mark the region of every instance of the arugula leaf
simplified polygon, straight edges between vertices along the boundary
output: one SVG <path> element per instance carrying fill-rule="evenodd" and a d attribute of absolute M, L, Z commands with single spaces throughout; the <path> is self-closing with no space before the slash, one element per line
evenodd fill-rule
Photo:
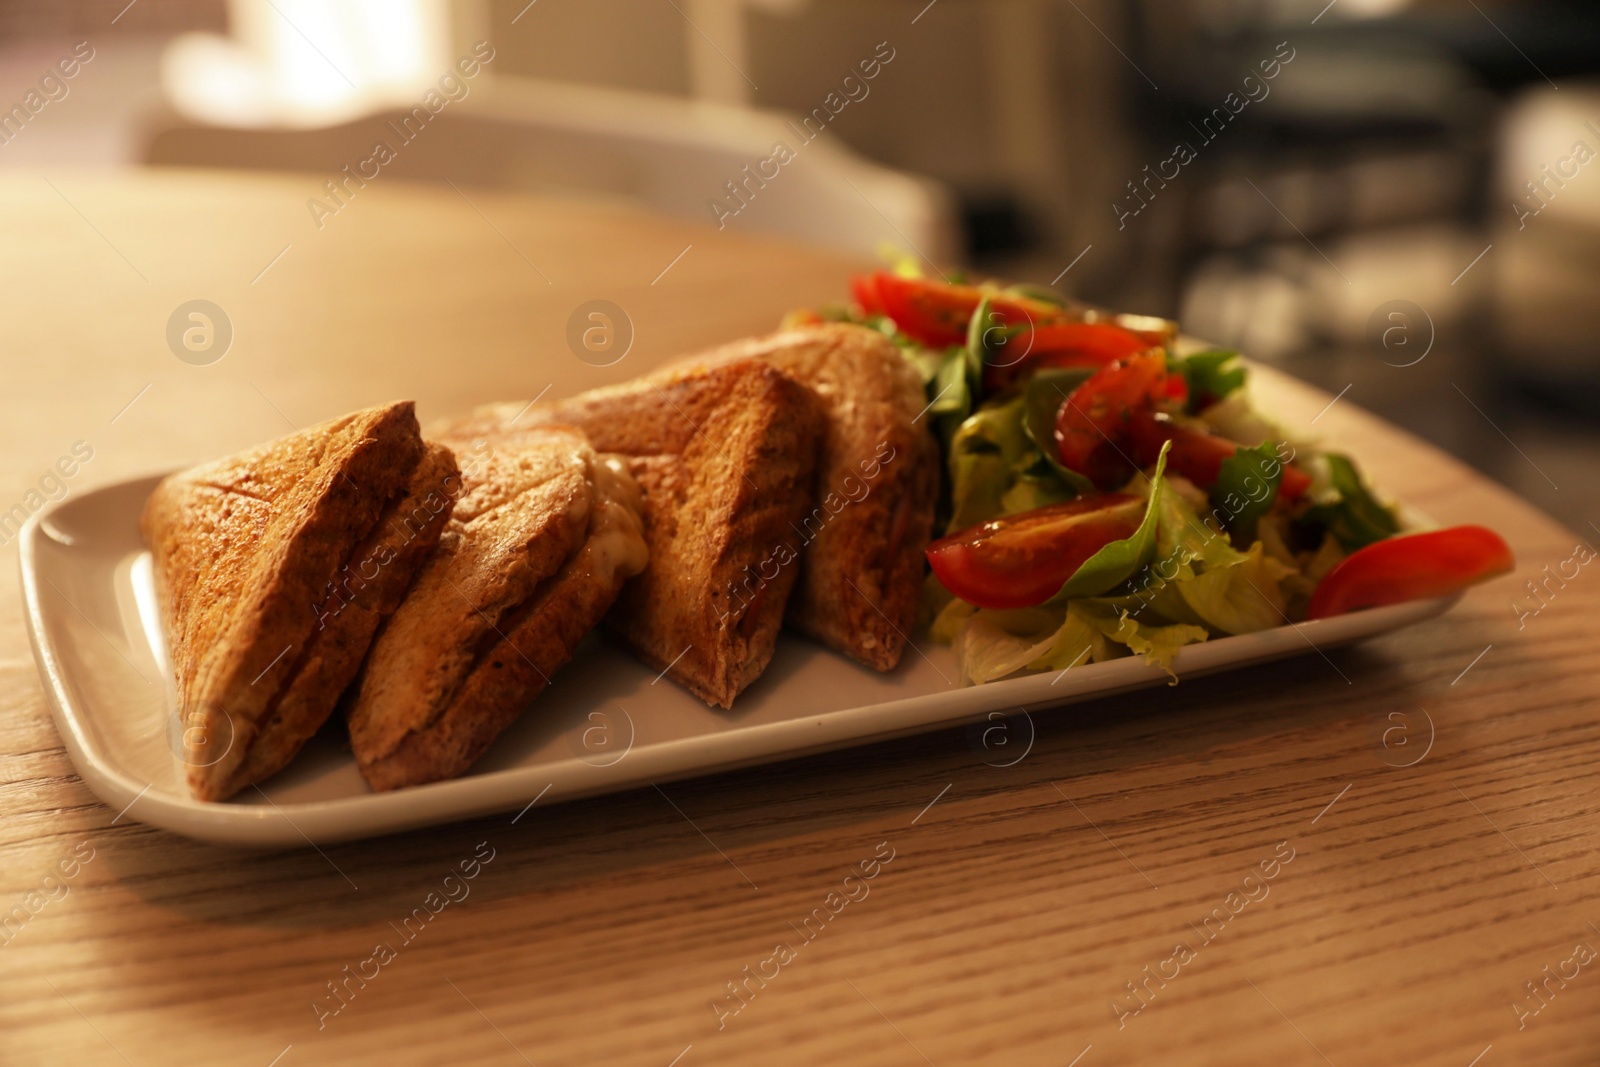
<path fill-rule="evenodd" d="M 1182 373 L 1188 386 L 1186 409 L 1191 414 L 1196 413 L 1224 398 L 1244 385 L 1248 372 L 1241 366 L 1230 366 L 1240 354 L 1231 350 L 1207 350 L 1176 361 L 1176 369 Z"/>
<path fill-rule="evenodd" d="M 966 351 L 970 372 L 976 377 L 981 376 L 982 368 L 987 361 L 987 356 L 998 352 L 1004 341 L 1004 326 L 997 321 L 989 321 L 994 318 L 991 308 L 991 300 L 986 294 L 980 300 L 969 320 L 966 341 Z"/>
<path fill-rule="evenodd" d="M 1332 534 L 1347 551 L 1353 551 L 1398 533 L 1401 526 L 1392 511 L 1380 503 L 1366 486 L 1354 464 L 1346 455 L 1328 452 L 1324 457 L 1329 469 L 1331 484 L 1341 497 L 1337 502 L 1321 504 L 1311 508 L 1304 517 L 1305 521 L 1322 527 Z"/>
<path fill-rule="evenodd" d="M 1061 464 L 1054 434 L 1057 414 L 1066 397 L 1095 372 L 1093 368 L 1041 369 L 1025 386 L 1023 428 L 1028 438 L 1039 451 L 1044 460 L 1077 496 L 1094 492 L 1094 486 L 1087 478 Z"/>
<path fill-rule="evenodd" d="M 961 349 L 953 347 L 942 353 L 920 349 L 911 356 L 925 380 L 925 389 L 929 404 L 926 414 L 929 424 L 945 455 L 950 456 L 955 434 L 971 413 L 974 405 L 966 368 L 966 357 Z"/>
<path fill-rule="evenodd" d="M 1276 499 L 1283 472 L 1283 463 L 1278 457 L 1275 442 L 1267 441 L 1253 448 L 1241 448 L 1231 457 L 1222 462 L 1217 480 L 1209 491 L 1215 514 L 1223 521 L 1229 531 L 1246 543 L 1253 541 L 1260 518 L 1270 512 Z"/>
<path fill-rule="evenodd" d="M 1023 332 L 1024 327 L 1020 325 L 1007 325 L 993 309 L 991 296 L 985 294 L 969 320 L 966 344 L 969 371 L 972 376 L 972 387 L 975 396 L 982 396 L 983 369 L 989 366 L 1006 367 L 1017 361 L 1004 359 L 1006 351 L 1013 338 Z"/>
<path fill-rule="evenodd" d="M 1060 604 L 1075 598 L 1100 596 L 1121 585 L 1147 564 L 1155 552 L 1158 515 L 1166 488 L 1163 476 L 1171 441 L 1163 445 L 1152 479 L 1152 486 L 1145 514 L 1138 528 L 1128 538 L 1105 545 L 1081 565 L 1048 604 Z"/>

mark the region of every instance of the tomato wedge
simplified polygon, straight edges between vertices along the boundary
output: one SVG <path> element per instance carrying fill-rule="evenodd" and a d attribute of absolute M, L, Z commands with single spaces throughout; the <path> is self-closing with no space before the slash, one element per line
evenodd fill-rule
<path fill-rule="evenodd" d="M 984 369 L 985 386 L 990 391 L 998 391 L 1023 374 L 1041 367 L 1102 367 L 1159 344 L 1158 340 L 1111 323 L 1056 321 L 1042 323 L 1013 337 L 995 362 Z"/>
<path fill-rule="evenodd" d="M 1165 391 L 1165 358 L 1161 349 L 1149 349 L 1108 365 L 1079 385 L 1063 402 L 1057 414 L 1055 432 L 1059 458 L 1064 466 L 1088 478 L 1102 490 L 1120 484 L 1132 474 L 1135 464 L 1126 446 L 1127 432 L 1136 413 L 1148 410 Z"/>
<path fill-rule="evenodd" d="M 976 287 L 905 277 L 888 271 L 852 279 L 850 286 L 853 299 L 869 314 L 883 314 L 893 320 L 901 332 L 924 344 L 934 347 L 964 344 L 970 319 L 984 297 L 989 296 L 992 308 L 1003 325 L 1022 325 L 1059 321 L 1064 317 L 1061 308 L 1039 301 L 987 292 Z"/>
<path fill-rule="evenodd" d="M 1499 535 L 1482 526 L 1464 525 L 1434 531 L 1391 537 L 1357 550 L 1334 567 L 1317 586 L 1310 601 L 1309 619 L 1325 618 L 1361 609 L 1451 594 L 1514 569 L 1513 552 Z"/>
<path fill-rule="evenodd" d="M 1209 488 L 1217 481 L 1222 463 L 1236 453 L 1242 446 L 1228 438 L 1183 426 L 1166 414 L 1146 409 L 1133 412 L 1129 422 L 1132 457 L 1141 467 L 1155 463 L 1164 442 L 1173 441 L 1168 459 L 1168 467 L 1201 488 Z M 1297 500 L 1311 487 L 1311 475 L 1285 463 L 1279 486 L 1280 496 L 1289 501 Z"/>
<path fill-rule="evenodd" d="M 958 597 L 980 607 L 1001 609 L 1031 607 L 1042 604 L 1055 595 L 1084 562 L 1107 544 L 1132 536 L 1142 520 L 1146 502 L 1127 494 L 1111 494 L 1066 502 L 980 524 L 936 541 L 926 550 L 930 566 L 944 587 Z"/>
<path fill-rule="evenodd" d="M 866 315 L 883 314 L 883 307 L 877 293 L 878 274 L 856 276 L 850 279 L 849 286 L 852 299 L 861 306 Z"/>

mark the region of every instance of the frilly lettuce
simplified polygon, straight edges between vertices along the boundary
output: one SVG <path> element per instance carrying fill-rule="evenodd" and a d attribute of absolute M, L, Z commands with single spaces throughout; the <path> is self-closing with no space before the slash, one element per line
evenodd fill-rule
<path fill-rule="evenodd" d="M 1161 494 L 1157 509 L 1156 559 L 1135 581 L 1131 596 L 1173 621 L 1198 623 L 1226 634 L 1246 633 L 1278 626 L 1285 621 L 1286 600 L 1280 582 L 1297 572 L 1295 568 L 1267 554 L 1260 540 L 1243 553 L 1234 549 L 1226 535 L 1202 521 L 1184 497 L 1175 491 Z"/>
<path fill-rule="evenodd" d="M 1171 660 L 1184 645 L 1205 641 L 1210 636 L 1204 627 L 1182 624 L 1157 624 L 1138 621 L 1125 609 L 1108 600 L 1091 598 L 1069 602 L 1064 608 L 1036 608 L 1007 611 L 979 610 L 969 616 L 953 642 L 962 676 L 979 685 L 1021 670 L 1066 670 L 1085 662 L 1099 662 L 1135 653 L 1171 674 Z"/>

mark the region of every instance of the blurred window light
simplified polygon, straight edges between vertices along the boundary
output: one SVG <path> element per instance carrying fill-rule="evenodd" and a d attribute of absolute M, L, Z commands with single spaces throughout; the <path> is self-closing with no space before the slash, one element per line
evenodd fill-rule
<path fill-rule="evenodd" d="M 1339 0 L 1328 12 L 1329 16 L 1345 20 L 1375 19 L 1395 15 L 1411 6 L 1411 0 Z"/>
<path fill-rule="evenodd" d="M 162 59 L 162 83 L 171 105 L 190 120 L 235 127 L 279 126 L 304 128 L 337 124 L 384 107 L 414 102 L 450 64 L 450 0 L 229 0 L 231 35 L 187 34 L 173 40 Z"/>
<path fill-rule="evenodd" d="M 1393 16 L 1413 6 L 1413 0 L 1191 0 L 1193 17 L 1212 31 L 1228 32 L 1263 24 L 1304 26 L 1308 21 L 1323 24 L 1330 22 L 1369 20 Z"/>

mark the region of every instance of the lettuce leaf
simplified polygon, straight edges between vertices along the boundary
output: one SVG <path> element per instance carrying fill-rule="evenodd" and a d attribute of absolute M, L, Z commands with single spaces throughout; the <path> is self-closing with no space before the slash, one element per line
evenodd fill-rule
<path fill-rule="evenodd" d="M 1035 284 L 1019 283 L 1007 287 L 1002 291 L 1008 295 L 1019 296 L 1063 308 L 1067 307 L 1069 302 L 1067 298 L 1052 288 Z"/>
<path fill-rule="evenodd" d="M 1068 501 L 1079 495 L 1077 490 L 1063 481 L 1055 469 L 1042 458 L 1037 456 L 1027 466 L 1015 465 L 1013 469 L 1016 480 L 1003 494 L 1000 501 L 1003 514 L 1010 515 Z"/>
<path fill-rule="evenodd" d="M 1113 645 L 1102 628 L 1091 617 L 1084 601 L 1067 606 L 1061 624 L 1050 637 L 1049 645 L 1033 659 L 1026 665 L 1033 670 L 1064 670 L 1085 662 L 1100 662 L 1126 654 L 1123 650 Z"/>
<path fill-rule="evenodd" d="M 1059 470 L 1048 462 L 1025 428 L 1026 396 L 1017 394 L 1008 399 L 992 401 L 965 419 L 951 438 L 948 453 L 952 511 L 945 532 L 954 532 L 1003 515 L 1014 514 L 1073 499 L 1080 490 L 1062 478 Z"/>
<path fill-rule="evenodd" d="M 1237 562 L 1218 567 L 1210 567 L 1175 586 L 1183 600 L 1208 627 L 1226 634 L 1243 634 L 1286 624 L 1286 599 L 1281 588 L 1281 580 L 1295 573 L 1293 569 L 1266 555 L 1262 543 L 1257 540 Z"/>
<path fill-rule="evenodd" d="M 1045 608 L 1033 608 L 1007 611 L 979 610 L 968 618 L 960 628 L 954 644 L 958 668 L 965 679 L 980 685 L 1017 672 L 1048 653 L 1055 642 L 1057 633 L 1063 626 L 1063 613 Z"/>
<path fill-rule="evenodd" d="M 1245 389 L 1239 389 L 1201 411 L 1200 418 L 1214 431 L 1231 440 L 1247 445 L 1257 445 L 1269 439 L 1288 443 L 1291 449 L 1290 460 L 1303 452 L 1311 452 L 1305 442 L 1297 440 L 1286 428 L 1255 410 Z"/>
<path fill-rule="evenodd" d="M 1065 670 L 1085 662 L 1100 662 L 1134 653 L 1171 674 L 1171 662 L 1183 646 L 1208 640 L 1209 634 L 1204 627 L 1180 624 L 1156 625 L 1140 622 L 1111 602 L 1100 598 L 1071 601 L 1064 609 L 1046 607 L 1006 611 L 978 610 L 963 623 L 955 642 L 958 665 L 965 680 L 981 685 L 1021 670 Z"/>
<path fill-rule="evenodd" d="M 951 439 L 948 456 L 952 510 L 947 532 L 967 528 L 1006 513 L 1001 500 L 1016 479 L 1017 464 L 1031 465 L 1027 460 L 1032 447 L 1021 427 L 1022 399 L 1018 398 L 1008 403 L 985 406 L 965 419 Z"/>
<path fill-rule="evenodd" d="M 935 640 L 945 644 L 953 644 L 959 637 L 963 627 L 980 609 L 968 602 L 952 597 L 936 614 L 929 629 L 930 636 Z"/>
<path fill-rule="evenodd" d="M 1133 584 L 1132 598 L 1140 607 L 1130 612 L 1137 617 L 1146 606 L 1158 616 L 1175 622 L 1200 624 L 1214 631 L 1229 634 L 1252 632 L 1284 624 L 1287 599 L 1280 584 L 1297 570 L 1268 554 L 1259 540 L 1244 553 L 1234 549 L 1226 536 L 1203 522 L 1180 493 L 1164 493 L 1159 504 L 1155 559 Z"/>
<path fill-rule="evenodd" d="M 1133 653 L 1142 656 L 1146 663 L 1159 667 L 1168 673 L 1175 685 L 1177 678 L 1171 667 L 1171 662 L 1183 646 L 1208 640 L 1210 635 L 1208 630 L 1202 626 L 1182 624 L 1155 625 L 1138 622 L 1125 612 L 1119 612 L 1109 620 L 1095 619 L 1096 623 L 1109 639 L 1125 646 Z"/>

